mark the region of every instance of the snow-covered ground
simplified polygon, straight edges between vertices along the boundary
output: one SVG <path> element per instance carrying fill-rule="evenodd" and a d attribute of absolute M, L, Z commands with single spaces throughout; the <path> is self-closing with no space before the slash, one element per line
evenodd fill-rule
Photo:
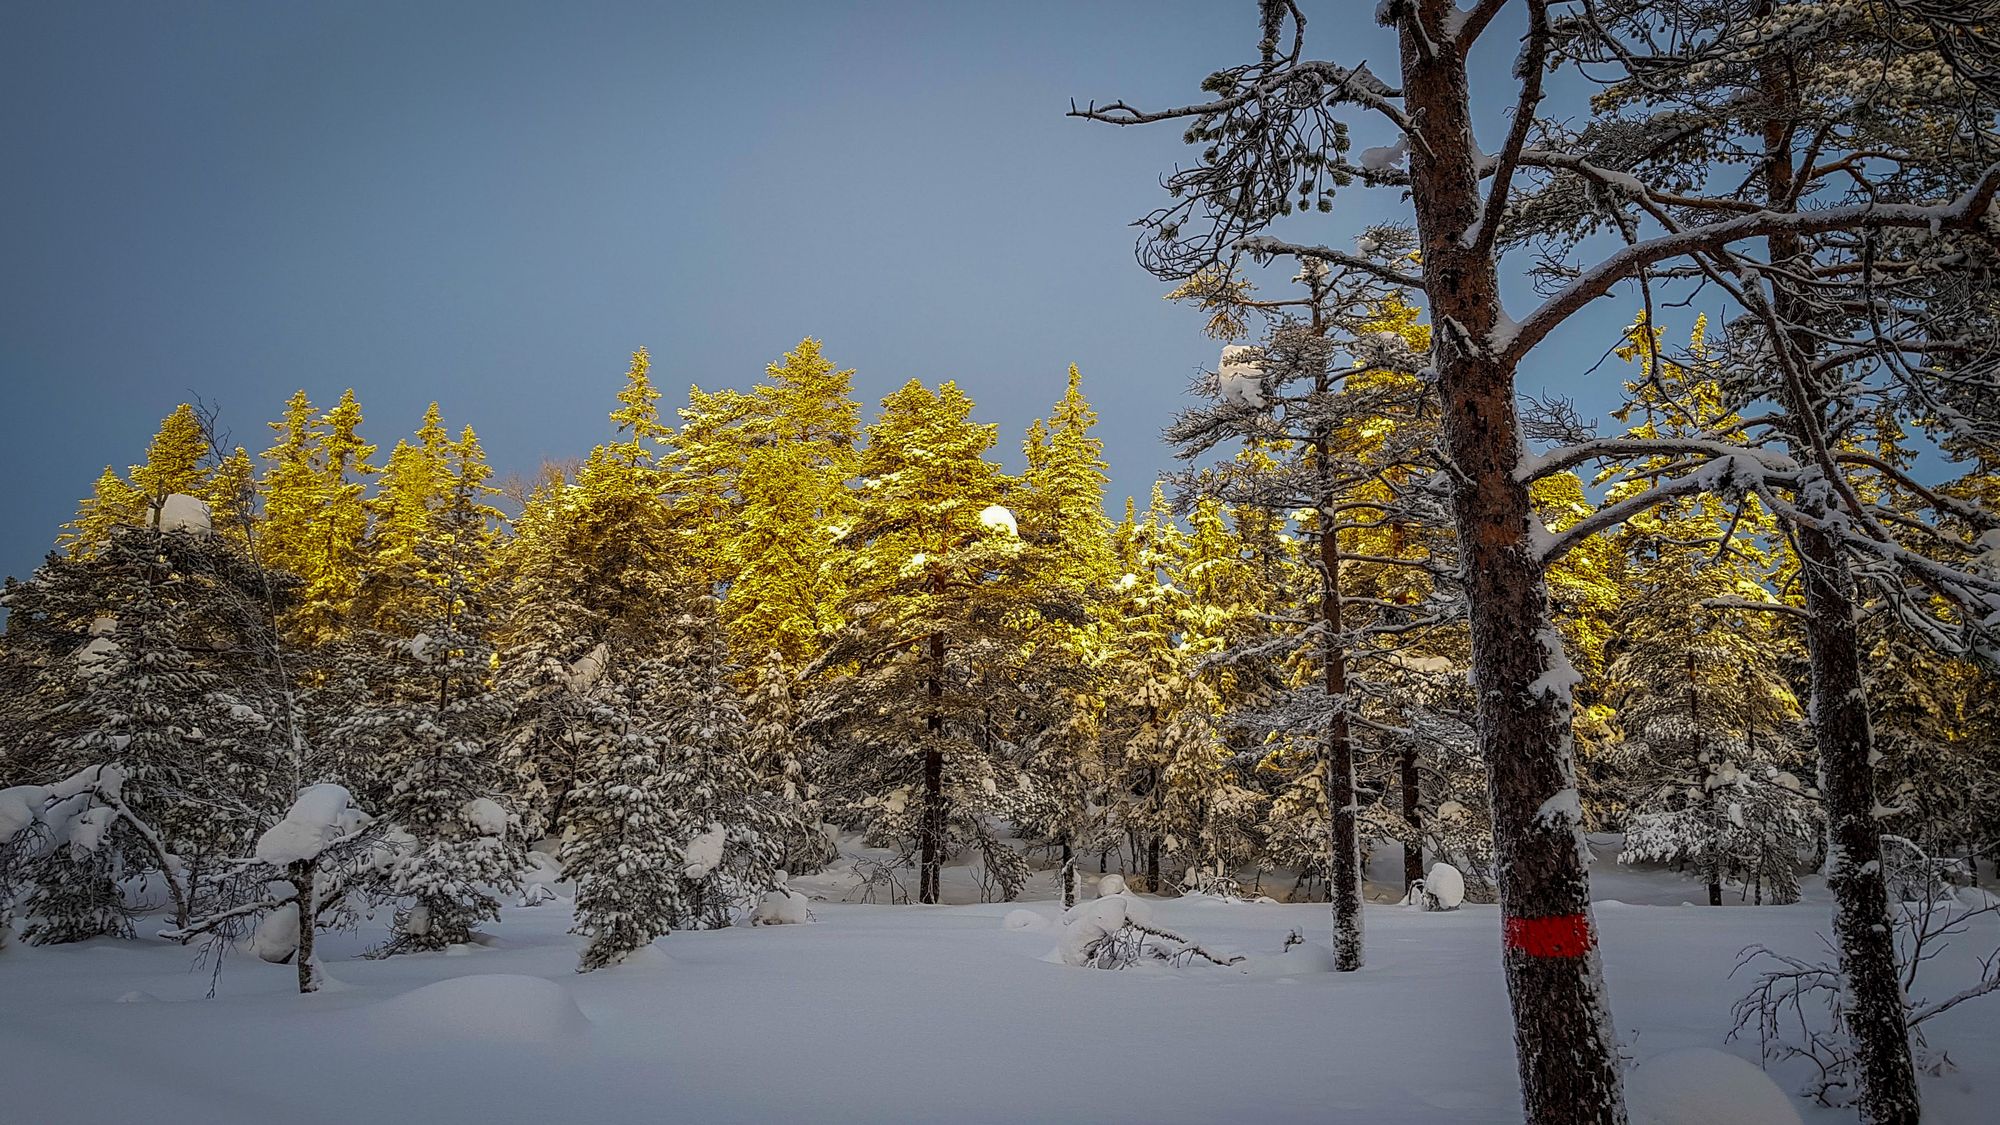
<path fill-rule="evenodd" d="M 421 1120 L 428 1123 L 753 1121 L 1496 1122 L 1520 1120 L 1494 907 L 1430 914 L 1376 902 L 1367 908 L 1368 966 L 1357 974 L 1332 973 L 1324 904 L 1250 904 L 1198 897 L 1155 902 L 1154 919 L 1216 950 L 1247 954 L 1241 965 L 1101 971 L 1057 963 L 1060 909 L 1049 901 L 917 907 L 814 901 L 812 924 L 673 934 L 621 966 L 579 976 L 567 899 L 508 911 L 487 945 L 373 961 L 358 958 L 379 933 L 324 938 L 328 989 L 308 998 L 292 993 L 293 971 L 238 953 L 223 968 L 216 1000 L 203 999 L 211 978 L 191 950 L 156 941 L 104 941 L 0 952 L 0 1124 L 66 1125 L 125 1120 L 216 1125 Z M 1728 1121 L 1717 1069 L 1686 1048 L 1716 1048 L 1754 1059 L 1755 1044 L 1723 1042 L 1741 982 L 1726 979 L 1741 947 L 1758 942 L 1814 954 L 1828 918 L 1823 888 L 1798 907 L 1739 909 L 1680 906 L 1702 890 L 1670 873 L 1621 869 L 1597 865 L 1607 975 L 1619 1033 L 1641 1094 L 1706 1088 L 1709 1125 Z M 1986 1122 L 2000 1087 L 2000 1009 L 1974 1001 L 1937 1020 L 1932 1045 L 1948 1047 L 1958 1069 L 1926 1080 L 1927 1122 Z M 1972 955 L 2000 944 L 1991 918 L 1947 955 L 1927 989 L 1940 996 L 1970 979 Z M 1853 1120 L 1791 1098 L 1806 1122 Z M 1308 942 L 1282 952 L 1294 929 Z M 1657 1058 L 1656 1082 L 1639 1076 Z"/>

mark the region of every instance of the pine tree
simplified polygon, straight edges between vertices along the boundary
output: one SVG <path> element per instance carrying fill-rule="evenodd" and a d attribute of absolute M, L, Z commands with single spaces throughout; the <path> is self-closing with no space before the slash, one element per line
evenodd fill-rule
<path fill-rule="evenodd" d="M 351 753 L 352 773 L 369 779 L 374 804 L 403 836 L 389 876 L 388 893 L 414 901 L 397 915 L 396 933 L 382 953 L 435 950 L 470 941 L 475 925 L 498 917 L 499 903 L 489 889 L 515 890 L 523 863 L 516 820 L 496 798 L 502 787 L 498 742 L 507 707 L 493 689 L 493 658 L 482 591 L 499 513 L 487 503 L 489 467 L 470 427 L 455 442 L 445 438 L 433 410 L 419 436 L 438 459 L 419 470 L 406 454 L 390 495 L 403 504 L 385 559 L 383 571 L 407 574 L 395 619 L 401 631 L 362 630 L 350 642 L 346 674 L 357 702 L 333 733 L 340 742 L 366 752 Z M 411 503 L 418 488 L 439 493 L 436 506 Z"/>
<path fill-rule="evenodd" d="M 578 969 L 585 972 L 616 964 L 670 930 L 675 917 L 686 917 L 687 905 L 680 896 L 685 859 L 675 832 L 676 822 L 668 763 L 672 752 L 659 699 L 679 670 L 658 657 L 631 660 L 627 651 L 615 651 L 602 677 L 588 689 L 577 734 L 583 749 L 578 778 L 569 798 L 561 860 L 576 889 L 574 931 L 588 938 Z"/>
<path fill-rule="evenodd" d="M 1106 476 L 1102 441 L 1090 435 L 1098 419 L 1083 395 L 1080 372 L 1071 364 L 1064 394 L 1045 419 L 1034 422 L 1024 443 L 1027 470 L 1011 495 L 1019 534 L 1029 550 L 1025 561 L 1042 598 L 1061 610 L 1035 623 L 1034 649 L 1024 666 L 1042 703 L 1031 718 L 1027 763 L 1038 799 L 1024 809 L 1022 828 L 1051 841 L 1060 858 L 1059 880 L 1066 909 L 1075 902 L 1078 850 L 1103 843 L 1106 776 L 1100 743 L 1107 630 L 1112 627 L 1106 602 L 1113 578 L 1112 528 L 1103 511 Z"/>
<path fill-rule="evenodd" d="M 766 369 L 765 380 L 748 393 L 692 391 L 673 441 L 670 473 L 685 552 L 710 585 L 728 588 L 722 611 L 734 650 L 746 664 L 759 660 L 772 647 L 798 668 L 818 655 L 827 637 L 839 629 L 840 569 L 831 565 L 836 537 L 853 521 L 854 503 L 846 484 L 855 472 L 860 410 L 851 393 L 852 370 L 839 369 L 823 355 L 818 341 L 808 338 Z"/>
<path fill-rule="evenodd" d="M 847 595 L 841 610 L 849 625 L 818 665 L 845 673 L 820 677 L 808 721 L 828 751 L 823 776 L 841 781 L 849 808 L 878 840 L 911 839 L 918 860 L 920 901 L 938 902 L 940 869 L 959 843 L 975 845 L 1005 896 L 1012 897 L 1026 876 L 1025 861 L 990 831 L 988 818 L 1009 816 L 1022 788 L 1014 717 L 1029 706 L 1017 677 L 1027 615 L 1036 607 L 1020 560 L 1024 550 L 1011 515 L 998 505 L 1004 481 L 1000 469 L 983 456 L 995 444 L 995 427 L 970 422 L 971 401 L 950 381 L 934 393 L 915 380 L 885 398 L 858 467 L 862 481 L 856 525 L 844 536 Z"/>
<path fill-rule="evenodd" d="M 579 772 L 585 721 L 583 696 L 602 673 L 611 651 L 651 651 L 665 636 L 670 607 L 679 605 L 695 578 L 693 565 L 681 554 L 675 514 L 655 452 L 669 432 L 659 420 L 648 355 L 643 349 L 633 355 L 612 419 L 621 438 L 595 447 L 572 481 L 549 479 L 531 496 L 499 560 L 496 602 L 506 609 L 497 634 L 501 652 L 495 687 L 514 710 L 503 750 L 531 829 L 565 829 L 568 797 Z"/>
<path fill-rule="evenodd" d="M 111 527 L 141 524 L 145 504 L 140 493 L 121 478 L 113 468 L 107 465 L 95 483 L 92 495 L 81 502 L 76 518 L 64 525 L 64 533 L 57 546 L 72 556 L 83 557 L 92 553 L 109 538 Z"/>
<path fill-rule="evenodd" d="M 1798 900 L 1796 866 L 1821 829 L 1815 798 L 1796 778 L 1803 762 L 1792 734 L 1802 717 L 1784 659 L 1792 647 L 1773 614 L 1757 610 L 1772 601 L 1780 567 L 1766 546 L 1780 536 L 1767 510 L 1753 498 L 1703 496 L 1668 500 L 1629 519 L 1609 542 L 1625 555 L 1620 587 L 1625 599 L 1605 672 L 1626 738 L 1613 754 L 1627 775 L 1625 801 L 1631 810 L 1624 859 L 1693 863 L 1706 880 L 1710 904 L 1720 906 L 1724 879 L 1735 877 L 1780 905 Z M 1660 330 L 1643 322 L 1632 327 L 1623 358 L 1647 364 L 1646 378 L 1628 386 L 1633 398 L 1621 418 L 1645 411 L 1627 437 L 1695 439 L 1741 426 L 1714 380 L 1658 354 Z M 1623 481 L 1609 488 L 1604 501 L 1611 505 L 1643 491 L 1641 482 Z M 1703 358 L 1703 323 L 1696 324 L 1691 361 Z M 1659 458 L 1639 468 L 1665 472 L 1669 459 Z"/>
<path fill-rule="evenodd" d="M 671 829 L 684 859 L 676 899 L 682 908 L 669 915 L 673 928 L 721 928 L 731 924 L 734 909 L 779 886 L 777 873 L 788 850 L 813 834 L 797 803 L 768 787 L 752 766 L 751 729 L 734 686 L 713 598 L 702 598 L 676 620 L 663 660 L 678 671 L 659 699 L 665 715 L 667 787 L 673 802 Z"/>
<path fill-rule="evenodd" d="M 819 787 L 808 774 L 809 748 L 798 733 L 799 709 L 795 695 L 795 678 L 774 649 L 755 672 L 746 702 L 748 760 L 762 787 L 771 793 L 781 806 L 798 809 L 801 827 L 797 835 L 783 840 L 781 864 L 787 872 L 798 873 L 816 870 L 830 858 L 828 841 L 816 825 L 821 817 Z"/>
<path fill-rule="evenodd" d="M 360 439 L 361 410 L 350 389 L 333 408 L 317 418 L 303 390 L 288 400 L 284 419 L 271 425 L 279 438 L 263 456 L 268 465 L 262 484 L 264 511 L 260 552 L 265 565 L 297 575 L 303 582 L 300 603 L 287 622 L 290 632 L 307 645 L 334 640 L 345 630 L 352 600 L 358 592 L 368 521 L 364 496 L 366 478 L 379 470 L 369 460 L 376 448 Z"/>
<path fill-rule="evenodd" d="M 199 496 L 206 490 L 210 474 L 208 463 L 210 452 L 207 434 L 192 405 L 183 402 L 164 420 L 159 431 L 148 446 L 146 463 L 132 466 L 129 477 L 132 488 L 156 511 L 168 496 L 177 494 Z"/>

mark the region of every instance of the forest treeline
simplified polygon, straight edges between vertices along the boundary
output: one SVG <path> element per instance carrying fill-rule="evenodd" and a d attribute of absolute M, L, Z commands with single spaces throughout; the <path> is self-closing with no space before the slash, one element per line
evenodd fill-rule
<path fill-rule="evenodd" d="M 1368 293 L 1362 360 L 1286 313 L 1261 347 L 1234 346 L 1169 433 L 1194 466 L 1108 519 L 1103 454 L 1079 374 L 1022 440 L 1025 471 L 1008 474 L 960 388 L 906 383 L 865 419 L 851 380 L 807 338 L 746 391 L 693 392 L 674 417 L 662 414 L 647 352 L 634 354 L 603 442 L 571 469 L 546 468 L 508 516 L 474 431 L 452 432 L 433 409 L 383 456 L 351 392 L 325 411 L 295 394 L 261 454 L 215 448 L 213 419 L 181 405 L 127 473 L 107 469 L 39 572 L 7 586 L 5 781 L 75 805 L 71 819 L 39 818 L 68 835 L 9 868 L 31 943 L 129 933 L 145 887 L 168 887 L 177 938 L 239 931 L 272 910 L 258 846 L 304 791 L 344 790 L 326 834 L 373 835 L 338 864 L 300 879 L 324 925 L 345 924 L 363 901 L 396 904 L 385 953 L 459 943 L 534 877 L 528 844 L 557 840 L 598 965 L 675 928 L 724 925 L 756 895 L 833 858 L 833 837 L 849 830 L 904 857 L 881 872 L 884 898 L 936 902 L 943 865 L 971 861 L 994 897 L 1013 897 L 1042 853 L 1073 896 L 1078 869 L 1122 871 L 1145 888 L 1338 895 L 1326 731 L 1338 718 L 1351 745 L 1356 847 L 1402 849 L 1406 883 L 1445 859 L 1488 888 L 1492 828 L 1470 709 L 1463 583 L 1433 464 L 1437 408 L 1417 374 L 1430 330 L 1396 293 Z M 1550 571 L 1578 706 L 1579 810 L 1594 828 L 1625 832 L 1629 857 L 1684 865 L 1722 894 L 1789 903 L 1823 842 L 1796 632 L 1797 561 L 1755 497 L 1673 498 L 1566 552 Z M 1869 617 L 1871 694 L 1894 830 L 1938 854 L 1976 854 L 1994 835 L 1996 705 L 1987 673 L 1917 645 L 1888 618 Z M 1629 330 L 1630 433 L 1649 438 L 1721 425 L 1722 400 L 1700 336 L 1675 359 L 1642 323 Z M 1537 482 L 1535 504 L 1553 537 L 1648 486 L 1646 472 L 1590 482 L 1564 471 Z M 1309 311 L 1338 297 L 1324 270 L 1300 276 Z M 1330 547 L 1341 587 L 1333 620 L 1323 597 Z M 1908 461 L 1897 434 L 1882 433 L 1870 454 Z"/>

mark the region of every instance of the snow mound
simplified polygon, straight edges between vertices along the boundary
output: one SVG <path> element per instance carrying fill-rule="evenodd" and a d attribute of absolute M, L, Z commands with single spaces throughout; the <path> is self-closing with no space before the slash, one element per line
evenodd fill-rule
<path fill-rule="evenodd" d="M 435 1041 L 470 1040 L 516 1042 L 543 1042 L 576 1036 L 586 1031 L 590 1024 L 564 986 L 544 978 L 513 974 L 479 974 L 448 979 L 421 987 L 376 1005 L 372 1010 L 374 1025 L 388 1032 Z"/>
<path fill-rule="evenodd" d="M 684 850 L 685 863 L 682 874 L 688 879 L 704 879 L 722 863 L 727 836 L 726 828 L 718 823 L 711 823 L 707 829 L 690 840 Z"/>
<path fill-rule="evenodd" d="M 334 784 L 318 784 L 303 789 L 283 819 L 260 836 L 255 851 L 256 859 L 277 866 L 316 858 L 328 845 L 366 822 L 366 816 L 353 806 L 349 793 L 344 787 Z"/>
<path fill-rule="evenodd" d="M 1019 534 L 1016 517 L 1009 509 L 1001 505 L 996 504 L 985 507 L 979 514 L 980 524 L 988 531 L 995 532 L 1018 538 Z"/>
<path fill-rule="evenodd" d="M 137 1003 L 158 1002 L 158 997 L 143 990 L 133 990 L 122 994 L 116 998 L 114 1002 L 122 1004 L 131 1003 Z"/>
<path fill-rule="evenodd" d="M 809 921 L 809 899 L 802 893 L 782 887 L 765 893 L 752 912 L 751 921 L 752 925 L 780 925 L 803 924 Z"/>
<path fill-rule="evenodd" d="M 212 530 L 210 510 L 207 504 L 195 497 L 183 494 L 166 495 L 159 511 L 159 531 L 188 531 L 205 534 Z"/>
<path fill-rule="evenodd" d="M 491 837 L 504 837 L 510 826 L 510 818 L 505 808 L 489 798 L 475 798 L 462 803 L 461 814 L 467 823 L 476 829 L 481 835 Z"/>
<path fill-rule="evenodd" d="M 1096 897 L 1101 898 L 1128 893 L 1126 883 L 1119 874 L 1107 874 L 1099 878 L 1096 887 Z"/>
<path fill-rule="evenodd" d="M 1736 1056 L 1713 1048 L 1697 1047 L 1668 1052 L 1641 1063 L 1626 1075 L 1626 1093 L 1631 1125 L 1800 1125 L 1802 1119 L 1788 1095 L 1757 1066 Z"/>
<path fill-rule="evenodd" d="M 0 789 L 0 843 L 33 825 L 40 819 L 42 805 L 49 799 L 50 793 L 48 787 L 29 785 Z"/>
<path fill-rule="evenodd" d="M 1022 932 L 1042 931 L 1051 928 L 1051 921 L 1045 916 L 1032 910 L 1016 909 L 1008 912 L 1002 919 L 1002 928 L 1009 931 Z"/>
<path fill-rule="evenodd" d="M 1115 893 L 1072 907 L 1063 918 L 1064 929 L 1056 952 L 1064 964 L 1083 967 L 1093 964 L 1096 947 L 1101 940 L 1119 932 L 1128 923 L 1147 924 L 1153 914 L 1151 905 L 1131 894 Z M 1107 881 L 1118 877 L 1106 876 Z M 1104 881 L 1100 880 L 1100 893 Z"/>
<path fill-rule="evenodd" d="M 296 902 L 291 902 L 267 912 L 259 922 L 250 940 L 250 951 L 266 962 L 280 964 L 289 962 L 296 953 L 299 936 L 299 910 Z"/>
<path fill-rule="evenodd" d="M 1249 345 L 1230 345 L 1223 349 L 1216 385 L 1218 396 L 1226 403 L 1260 410 L 1269 403 L 1263 388 L 1261 365 L 1252 357 L 1259 350 Z"/>
<path fill-rule="evenodd" d="M 1431 867 L 1424 880 L 1424 896 L 1426 908 L 1434 910 L 1452 910 L 1457 908 L 1465 899 L 1465 885 L 1462 873 L 1453 865 L 1439 861 Z"/>

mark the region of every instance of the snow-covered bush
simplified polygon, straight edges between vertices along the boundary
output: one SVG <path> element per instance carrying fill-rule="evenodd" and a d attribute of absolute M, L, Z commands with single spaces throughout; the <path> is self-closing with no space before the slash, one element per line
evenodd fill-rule
<path fill-rule="evenodd" d="M 1079 904 L 1065 913 L 1057 953 L 1065 965 L 1120 970 L 1149 960 L 1184 964 L 1196 957 L 1224 967 L 1242 960 L 1240 956 L 1218 957 L 1182 935 L 1154 924 L 1152 904 L 1122 889 Z"/>
<path fill-rule="evenodd" d="M 325 782 L 302 788 L 284 816 L 258 836 L 253 856 L 229 861 L 219 907 L 185 925 L 162 930 L 158 936 L 183 943 L 204 935 L 222 951 L 247 936 L 251 951 L 267 962 L 295 964 L 300 993 L 317 991 L 321 978 L 314 952 L 317 931 L 349 915 L 347 897 L 358 882 L 380 879 L 399 851 L 385 842 L 385 826 L 357 807 L 345 786 Z"/>
<path fill-rule="evenodd" d="M 1432 865 L 1424 879 L 1412 886 L 1410 899 L 1426 911 L 1447 911 L 1457 909 L 1465 899 L 1466 885 L 1462 873 L 1450 863 L 1439 862 Z"/>
<path fill-rule="evenodd" d="M 782 885 L 785 873 L 779 872 L 780 886 L 764 893 L 752 913 L 750 922 L 754 925 L 783 925 L 804 924 L 812 920 L 807 896 Z"/>

